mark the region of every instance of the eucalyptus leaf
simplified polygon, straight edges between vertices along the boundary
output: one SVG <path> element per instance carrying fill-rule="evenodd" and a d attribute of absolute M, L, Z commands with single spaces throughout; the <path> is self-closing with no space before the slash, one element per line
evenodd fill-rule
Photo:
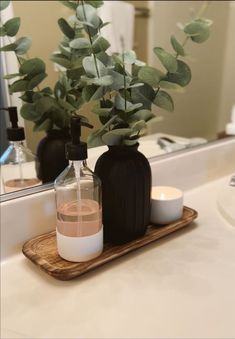
<path fill-rule="evenodd" d="M 2 27 L 1 25 L 0 30 L 0 37 L 6 36 L 7 34 L 6 35 L 6 31 L 3 25 Z"/>
<path fill-rule="evenodd" d="M 130 136 L 133 132 L 132 129 L 128 128 L 123 128 L 119 129 L 116 129 L 106 133 L 102 136 L 102 139 L 104 143 L 111 146 L 113 145 L 117 145 L 121 144 L 123 139 L 126 137 Z"/>
<path fill-rule="evenodd" d="M 50 60 L 60 65 L 61 66 L 65 67 L 67 69 L 71 68 L 71 61 L 62 54 L 52 54 L 50 58 Z"/>
<path fill-rule="evenodd" d="M 161 80 L 159 84 L 161 88 L 175 91 L 181 93 L 185 92 L 184 88 L 179 85 L 176 83 L 171 82 L 163 80 Z"/>
<path fill-rule="evenodd" d="M 68 47 L 64 46 L 61 42 L 59 45 L 60 46 L 58 46 L 61 53 L 62 54 L 67 58 L 69 58 L 70 60 L 71 56 L 71 51 L 70 47 Z"/>
<path fill-rule="evenodd" d="M 29 81 L 28 85 L 28 89 L 31 90 L 40 84 L 47 76 L 47 74 L 45 73 L 41 73 L 36 75 Z"/>
<path fill-rule="evenodd" d="M 66 71 L 66 73 L 68 77 L 69 78 L 73 80 L 78 80 L 80 79 L 83 74 L 84 76 L 84 69 L 82 68 L 76 68 L 74 69 L 70 69 Z"/>
<path fill-rule="evenodd" d="M 105 38 L 101 36 L 98 36 L 95 40 L 92 45 L 93 51 L 96 54 L 100 52 L 104 52 L 110 47 L 110 43 Z"/>
<path fill-rule="evenodd" d="M 97 58 L 107 67 L 111 67 L 113 66 L 112 61 L 111 55 L 110 57 L 106 52 L 100 52 L 96 54 L 96 58 Z"/>
<path fill-rule="evenodd" d="M 110 112 L 112 111 L 112 107 L 110 108 L 106 108 L 94 107 L 92 110 L 92 112 L 100 116 L 105 116 L 105 117 L 109 116 Z"/>
<path fill-rule="evenodd" d="M 132 104 L 130 107 L 129 104 L 126 110 L 126 112 L 131 112 L 138 109 L 144 105 L 141 103 L 135 103 L 137 104 Z"/>
<path fill-rule="evenodd" d="M 134 138 L 134 140 L 128 139 L 124 139 L 123 142 L 124 145 L 129 146 L 133 146 L 137 144 L 137 142 Z"/>
<path fill-rule="evenodd" d="M 68 102 L 62 99 L 58 98 L 58 102 L 61 107 L 67 111 L 71 112 L 75 111 L 75 107 Z"/>
<path fill-rule="evenodd" d="M 115 63 L 123 65 L 123 59 L 121 54 L 117 53 L 113 53 L 112 56 L 112 58 L 114 62 Z"/>
<path fill-rule="evenodd" d="M 116 109 L 123 111 L 125 111 L 130 108 L 131 108 L 133 104 L 130 102 L 126 100 L 125 102 L 125 99 L 119 94 L 118 93 L 115 97 L 115 105 Z"/>
<path fill-rule="evenodd" d="M 40 115 L 45 114 L 43 113 L 50 111 L 54 106 L 55 108 L 55 101 L 52 97 L 44 96 L 40 98 L 39 97 L 39 101 L 38 99 L 35 106 L 35 111 Z"/>
<path fill-rule="evenodd" d="M 184 31 L 189 37 L 190 35 L 191 40 L 197 43 L 202 43 L 207 40 L 210 34 L 210 30 L 208 25 L 204 22 L 199 20 L 198 21 L 194 21 L 188 24 L 184 27 Z"/>
<path fill-rule="evenodd" d="M 0 3 L 0 11 L 4 10 L 5 9 L 9 6 L 10 2 L 10 0 L 1 0 Z"/>
<path fill-rule="evenodd" d="M 170 112 L 172 112 L 174 109 L 174 103 L 171 97 L 167 92 L 159 90 L 153 102 L 155 105 L 161 108 Z"/>
<path fill-rule="evenodd" d="M 112 89 L 110 90 L 119 90 L 124 88 L 124 87 L 126 83 L 126 88 L 128 88 L 131 82 L 131 78 L 127 76 L 125 77 L 125 81 L 123 74 L 121 74 L 109 68 L 108 73 L 112 78 L 113 80 L 113 82 L 110 88 Z"/>
<path fill-rule="evenodd" d="M 18 39 L 17 39 L 15 43 L 17 46 L 15 50 L 15 52 L 17 55 L 21 55 L 26 54 L 26 53 L 29 49 L 30 48 L 32 43 L 32 39 L 29 37 L 22 37 Z"/>
<path fill-rule="evenodd" d="M 17 44 L 16 43 L 13 43 L 0 47 L 0 51 L 6 52 L 11 51 L 15 51 L 17 47 Z"/>
<path fill-rule="evenodd" d="M 185 54 L 183 46 L 178 42 L 174 35 L 172 35 L 170 40 L 171 42 L 171 44 L 176 53 L 181 56 L 184 56 Z"/>
<path fill-rule="evenodd" d="M 165 75 L 160 71 L 152 67 L 148 66 L 145 66 L 141 68 L 138 74 L 138 78 L 142 81 L 153 87 L 158 87 L 160 81 Z"/>
<path fill-rule="evenodd" d="M 94 85 L 92 85 L 84 87 L 82 92 L 82 96 L 85 102 L 87 102 L 100 99 L 103 95 L 103 87 L 98 87 Z"/>
<path fill-rule="evenodd" d="M 19 73 L 15 73 L 13 74 L 9 74 L 4 76 L 4 77 L 2 78 L 7 80 L 15 78 L 21 76 L 21 74 Z"/>
<path fill-rule="evenodd" d="M 136 66 L 141 67 L 146 66 L 146 63 L 140 60 L 136 60 L 135 63 Z"/>
<path fill-rule="evenodd" d="M 26 120 L 32 121 L 34 122 L 40 119 L 42 114 L 37 113 L 35 109 L 35 104 L 27 103 L 23 105 L 22 106 L 20 112 L 21 116 Z"/>
<path fill-rule="evenodd" d="M 29 90 L 25 91 L 23 95 L 19 97 L 19 98 L 25 102 L 29 103 L 33 103 L 33 97 L 35 93 L 32 91 L 27 91 Z"/>
<path fill-rule="evenodd" d="M 106 26 L 110 24 L 110 22 L 102 22 L 99 27 L 100 30 Z"/>
<path fill-rule="evenodd" d="M 96 147 L 104 145 L 104 140 L 103 142 L 102 137 L 106 132 L 104 131 L 95 131 L 97 132 L 90 133 L 87 139 L 87 142 L 89 146 L 89 148 Z"/>
<path fill-rule="evenodd" d="M 74 30 L 68 23 L 64 18 L 60 18 L 59 20 L 58 18 L 58 24 L 63 34 L 70 39 L 74 39 L 75 35 L 75 31 Z"/>
<path fill-rule="evenodd" d="M 77 16 L 79 20 L 88 22 L 88 23 L 92 24 L 94 28 L 98 28 L 100 23 L 100 20 L 96 12 L 96 9 L 92 6 L 89 4 L 82 4 L 77 7 Z"/>
<path fill-rule="evenodd" d="M 50 117 L 53 121 L 53 122 L 59 129 L 63 128 L 69 124 L 69 116 L 66 112 L 66 110 L 65 110 L 58 105 L 55 109 L 52 109 L 50 113 Z"/>
<path fill-rule="evenodd" d="M 87 21 L 82 21 L 77 19 L 78 24 L 80 24 L 83 28 L 83 25 L 85 30 L 87 33 L 89 28 L 89 33 L 91 33 L 91 30 L 95 30 L 93 31 L 97 32 L 97 29 L 95 29 L 95 26 L 91 23 Z M 95 34 L 91 34 L 92 36 Z M 87 26 L 89 27 L 86 27 Z"/>
<path fill-rule="evenodd" d="M 181 60 L 177 60 L 177 69 L 175 73 L 168 73 L 165 79 L 166 81 L 175 83 L 183 87 L 185 87 L 191 80 L 191 71 L 189 67 L 186 63 Z"/>
<path fill-rule="evenodd" d="M 35 103 L 36 102 L 43 97 L 43 94 L 40 92 L 35 92 L 31 91 L 29 92 L 33 92 L 33 102 Z"/>
<path fill-rule="evenodd" d="M 41 92 L 42 93 L 46 95 L 52 95 L 53 93 L 52 89 L 50 87 L 46 87 L 42 89 Z"/>
<path fill-rule="evenodd" d="M 38 58 L 34 58 L 32 59 L 27 60 L 20 66 L 19 70 L 21 74 L 26 74 L 30 76 L 31 77 L 41 73 L 45 73 L 45 71 L 46 67 L 44 62 L 40 59 Z"/>
<path fill-rule="evenodd" d="M 140 110 L 135 113 L 131 118 L 133 119 L 140 120 L 144 120 L 146 122 L 152 119 L 155 115 L 149 110 L 143 109 L 144 110 Z"/>
<path fill-rule="evenodd" d="M 40 131 L 47 131 L 51 128 L 52 124 L 52 123 L 51 119 L 48 118 L 46 119 L 41 123 L 36 122 L 34 126 L 33 131 L 39 132 Z"/>
<path fill-rule="evenodd" d="M 131 50 L 132 51 L 125 51 L 122 55 L 123 60 L 125 64 L 134 64 L 136 61 L 136 55 L 135 51 Z"/>
<path fill-rule="evenodd" d="M 145 128 L 147 127 L 145 126 L 147 126 L 145 121 L 143 120 L 141 120 L 135 123 L 131 126 L 133 132 L 138 132 Z"/>
<path fill-rule="evenodd" d="M 7 35 L 12 37 L 16 35 L 19 29 L 20 25 L 20 21 L 21 21 L 19 17 L 15 17 L 13 18 L 8 20 L 4 25 L 5 30 Z"/>
<path fill-rule="evenodd" d="M 98 78 L 92 79 L 92 83 L 95 85 L 100 86 L 108 86 L 112 85 L 113 81 L 113 80 L 112 76 L 108 75 Z"/>
<path fill-rule="evenodd" d="M 172 73 L 176 72 L 177 66 L 177 59 L 171 54 L 167 52 L 162 48 L 158 47 L 155 47 L 154 50 L 154 52 L 157 56 L 162 64 L 168 71 Z"/>
<path fill-rule="evenodd" d="M 79 38 L 72 40 L 69 45 L 71 48 L 76 49 L 86 49 L 91 48 L 91 45 L 88 39 L 84 38 Z"/>
<path fill-rule="evenodd" d="M 58 0 L 59 2 L 68 8 L 74 10 L 76 10 L 77 6 L 77 2 L 75 1 L 71 1 L 65 0 L 67 1 Z"/>
<path fill-rule="evenodd" d="M 28 88 L 29 81 L 27 80 L 18 80 L 16 81 L 9 86 L 10 93 L 21 92 L 26 91 Z"/>
<path fill-rule="evenodd" d="M 142 87 L 134 88 L 131 91 L 131 97 L 133 102 L 136 103 L 142 103 L 143 107 L 143 109 L 151 109 L 152 103 L 155 97 L 155 92 L 152 87 L 147 84 L 144 84 Z"/>
<path fill-rule="evenodd" d="M 135 88 L 144 86 L 144 83 L 141 83 L 137 82 L 139 83 L 135 83 L 127 87 L 130 88 Z"/>
<path fill-rule="evenodd" d="M 88 75 L 98 77 L 107 75 L 108 71 L 104 64 L 99 60 L 97 59 L 95 59 L 94 55 L 86 57 L 83 60 L 83 66 L 87 74 Z"/>
<path fill-rule="evenodd" d="M 85 0 L 85 3 L 90 5 L 96 8 L 102 7 L 101 6 L 105 3 L 103 1 L 99 0 Z"/>
<path fill-rule="evenodd" d="M 76 108 L 76 109 L 80 107 L 80 102 L 77 100 L 71 95 L 67 95 L 66 98 L 67 102 L 75 108 Z M 83 99 L 82 102 L 83 104 Z"/>
<path fill-rule="evenodd" d="M 54 88 L 54 94 L 57 99 L 60 98 L 65 98 L 65 97 L 67 93 L 66 89 L 63 84 L 59 81 L 57 81 Z"/>

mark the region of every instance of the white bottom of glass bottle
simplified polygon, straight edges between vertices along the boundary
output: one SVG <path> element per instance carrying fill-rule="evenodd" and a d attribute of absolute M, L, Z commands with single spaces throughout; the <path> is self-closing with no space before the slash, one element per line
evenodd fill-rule
<path fill-rule="evenodd" d="M 70 237 L 63 235 L 56 230 L 57 240 L 57 247 L 59 255 L 64 259 L 69 261 L 76 262 L 83 262 L 88 261 L 98 256 L 102 253 L 103 249 L 103 226 L 100 231 L 95 234 L 90 236 L 80 237 Z"/>

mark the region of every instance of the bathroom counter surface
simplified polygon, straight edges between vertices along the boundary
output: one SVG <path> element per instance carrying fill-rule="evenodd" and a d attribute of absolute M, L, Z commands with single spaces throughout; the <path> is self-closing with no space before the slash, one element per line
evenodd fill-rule
<path fill-rule="evenodd" d="M 68 282 L 58 281 L 42 272 L 21 254 L 15 256 L 5 261 L 1 267 L 1 293 L 2 297 L 1 314 L 2 338 L 159 338 L 235 338 L 234 318 L 235 310 L 235 228 L 224 220 L 217 208 L 217 195 L 224 188 L 228 181 L 226 177 L 186 192 L 185 197 L 185 204 L 199 211 L 199 217 L 190 227 L 102 267 L 77 279 Z"/>

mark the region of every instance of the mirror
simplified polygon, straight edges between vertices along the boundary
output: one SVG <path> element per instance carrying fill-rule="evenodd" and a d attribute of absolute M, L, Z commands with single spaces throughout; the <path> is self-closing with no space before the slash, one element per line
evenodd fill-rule
<path fill-rule="evenodd" d="M 175 105 L 175 109 L 173 113 L 166 112 L 156 107 L 153 112 L 163 120 L 149 122 L 147 134 L 142 140 L 146 142 L 145 154 L 149 157 L 163 154 L 209 142 L 225 136 L 225 126 L 230 120 L 232 107 L 235 103 L 234 89 L 235 83 L 235 42 L 234 38 L 235 28 L 235 5 L 233 1 L 209 1 L 209 5 L 205 16 L 213 20 L 213 24 L 210 39 L 203 44 L 196 44 L 189 41 L 184 48 L 189 55 L 187 61 L 192 71 L 192 81 L 185 89 L 185 93 L 172 93 Z M 156 46 L 160 46 L 171 52 L 170 37 L 173 32 L 180 42 L 184 37 L 176 25 L 177 22 L 187 23 L 194 7 L 196 13 L 202 5 L 203 1 L 127 1 L 134 6 L 135 20 L 133 46 L 139 58 L 152 66 L 162 68 L 152 50 Z M 48 57 L 57 49 L 57 45 L 61 38 L 61 34 L 56 21 L 61 17 L 68 18 L 71 14 L 70 10 L 58 2 L 52 1 L 34 1 L 13 1 L 14 16 L 21 16 L 20 36 L 32 36 L 33 44 L 29 52 L 31 57 L 37 56 L 45 61 L 48 78 L 44 81 L 52 87 L 58 76 L 58 70 Z M 33 125 L 28 121 L 19 121 L 25 126 L 27 147 L 35 153 L 38 143 L 46 135 L 42 132 L 33 132 Z M 83 110 L 96 129 L 100 123 L 97 116 L 90 112 L 89 106 L 85 106 Z M 111 13 L 116 21 L 121 19 L 122 13 Z M 4 137 L 1 141 L 1 153 L 6 146 Z M 123 28 L 127 31 L 130 23 L 126 23 Z M 85 131 L 84 140 L 89 132 Z M 4 126 L 5 120 L 0 125 Z M 98 153 L 94 149 L 92 153 Z"/>

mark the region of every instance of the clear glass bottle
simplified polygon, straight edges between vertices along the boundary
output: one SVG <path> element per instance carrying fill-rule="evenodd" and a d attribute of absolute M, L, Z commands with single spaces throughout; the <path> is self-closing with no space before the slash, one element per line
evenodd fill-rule
<path fill-rule="evenodd" d="M 0 158 L 1 172 L 1 183 L 2 185 L 1 190 L 3 193 L 7 193 L 31 187 L 40 184 L 40 181 L 37 179 L 35 165 L 35 158 L 31 151 L 24 146 L 23 140 L 25 139 L 24 128 L 18 126 L 17 107 L 10 107 L 4 110 L 9 111 L 10 119 L 12 126 L 9 128 L 7 128 L 7 133 L 9 142 L 9 146 L 1 156 Z"/>
<path fill-rule="evenodd" d="M 102 218 L 101 195 L 101 181 L 87 166 L 86 160 L 87 156 L 87 144 L 80 142 L 81 122 L 79 117 L 73 117 L 71 120 L 71 125 L 72 143 L 67 144 L 66 149 L 66 155 L 70 163 L 68 166 L 55 181 L 57 217 L 57 246 L 59 255 L 66 260 L 77 262 L 87 261 L 99 255 L 103 249 L 103 233 Z"/>

